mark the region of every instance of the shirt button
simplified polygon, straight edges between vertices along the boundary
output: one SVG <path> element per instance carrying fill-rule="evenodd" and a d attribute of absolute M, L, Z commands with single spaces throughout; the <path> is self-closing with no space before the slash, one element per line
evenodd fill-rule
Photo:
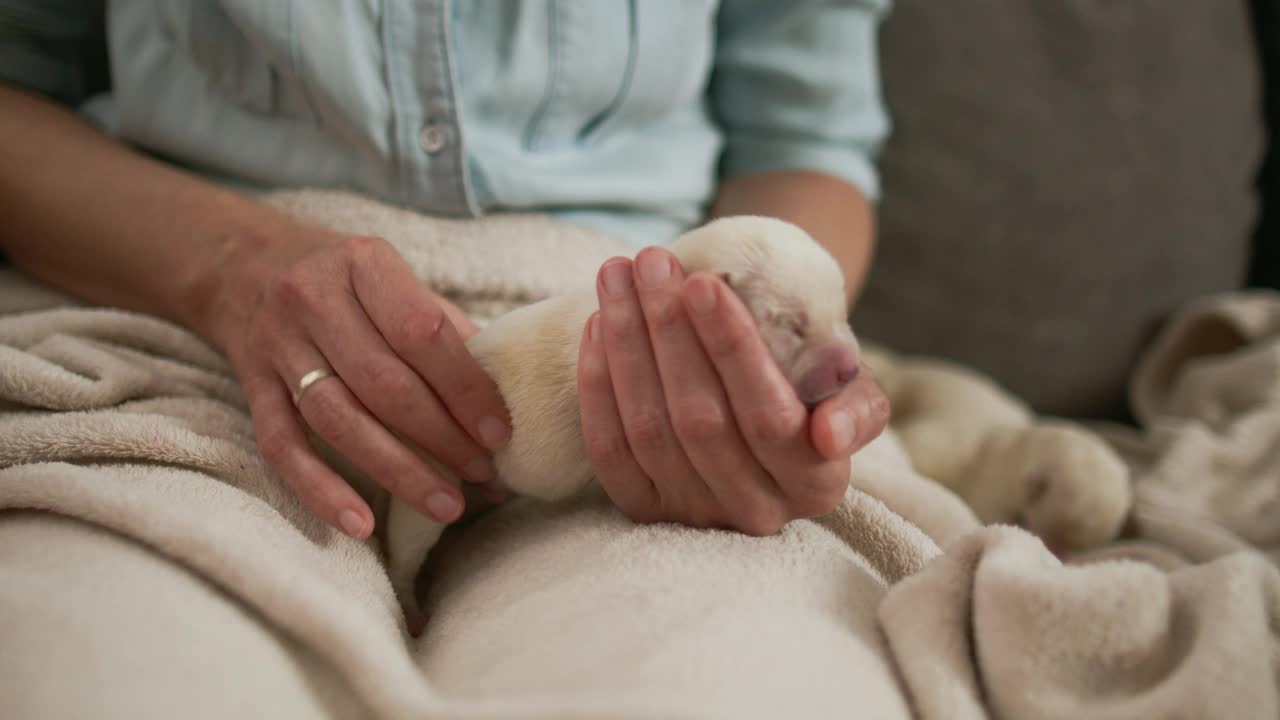
<path fill-rule="evenodd" d="M 448 143 L 448 132 L 445 126 L 438 124 L 428 124 L 422 128 L 420 136 L 420 142 L 423 150 L 430 154 L 434 154 L 443 150 Z"/>

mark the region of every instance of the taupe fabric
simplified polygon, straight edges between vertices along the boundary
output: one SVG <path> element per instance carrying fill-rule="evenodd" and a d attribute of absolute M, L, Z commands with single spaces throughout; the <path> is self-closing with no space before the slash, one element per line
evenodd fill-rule
<path fill-rule="evenodd" d="M 1169 568 L 1123 560 L 1067 568 L 1033 536 L 1015 528 L 981 528 L 954 495 L 915 473 L 890 432 L 858 454 L 843 505 L 821 521 L 798 521 L 773 538 L 629 523 L 596 488 L 555 506 L 519 500 L 448 535 L 427 573 L 430 622 L 421 640 L 408 638 L 376 549 L 329 530 L 304 509 L 256 453 L 242 399 L 220 358 L 182 329 L 132 313 L 75 307 L 10 272 L 0 282 L 0 509 L 42 510 L 113 531 L 133 542 L 40 516 L 0 519 L 0 639 L 4 639 L 0 705 L 104 718 L 173 717 L 172 705 L 189 696 L 182 718 L 223 717 L 231 698 L 201 702 L 207 694 L 243 681 L 248 715 L 273 717 L 636 718 L 921 717 L 925 718 L 1188 717 L 1275 718 L 1280 690 L 1280 572 L 1245 543 L 1199 544 L 1195 561 L 1168 549 Z M 333 193 L 293 195 L 288 208 L 339 227 L 355 221 L 386 235 L 424 278 L 448 276 L 457 261 L 452 295 L 491 312 L 537 298 L 544 281 L 575 284 L 584 278 L 556 275 L 568 251 L 590 266 L 617 250 L 608 240 L 535 218 L 440 222 Z M 491 274 L 476 271 L 509 252 L 513 232 L 531 247 L 553 248 Z M 66 623 L 96 623 L 105 627 L 66 633 Z M 141 658 L 115 669 L 102 657 Z M 1231 528 L 1207 519 L 1203 525 L 1226 537 Z"/>
<path fill-rule="evenodd" d="M 884 93 L 895 127 L 881 160 L 884 187 L 879 252 L 853 320 L 860 333 L 906 353 L 942 356 L 982 370 L 1047 414 L 1113 416 L 1124 407 L 1124 386 L 1140 348 L 1175 308 L 1196 297 L 1242 286 L 1256 211 L 1254 182 L 1264 148 L 1259 77 L 1246 0 L 1208 2 L 983 0 L 952 2 L 897 0 L 881 34 Z"/>
<path fill-rule="evenodd" d="M 1130 391 L 1143 430 L 1104 428 L 1106 437 L 1125 454 L 1135 476 L 1135 533 L 1186 563 L 1250 547 L 1260 550 L 1280 565 L 1280 294 L 1268 290 L 1203 298 L 1182 308 L 1141 359 Z M 1124 548 L 1144 552 L 1141 544 Z"/>

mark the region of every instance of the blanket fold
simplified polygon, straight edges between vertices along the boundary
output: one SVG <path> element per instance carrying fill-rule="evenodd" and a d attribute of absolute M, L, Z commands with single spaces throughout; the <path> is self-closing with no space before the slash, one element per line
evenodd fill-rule
<path fill-rule="evenodd" d="M 1131 534 L 1114 545 L 1063 565 L 1038 539 L 1016 528 L 982 527 L 955 495 L 917 473 L 890 432 L 859 454 L 843 505 L 827 517 L 794 522 L 772 539 L 628 522 L 595 487 L 563 504 L 517 501 L 448 532 L 424 573 L 430 623 L 422 639 L 408 638 L 374 542 L 355 542 L 316 521 L 259 456 L 243 396 L 224 359 L 186 330 L 139 314 L 85 307 L 12 271 L 0 272 L 0 510 L 41 510 L 111 530 L 213 584 L 323 665 L 323 677 L 341 677 L 345 713 L 369 718 L 672 718 L 755 717 L 1018 718 L 1276 717 L 1280 709 L 1280 583 L 1275 563 L 1280 537 L 1280 298 L 1264 295 L 1214 297 L 1187 311 L 1154 346 L 1133 384 L 1144 428 L 1102 430 L 1133 466 L 1138 496 Z M 591 281 L 600 261 L 627 250 L 620 242 L 538 216 L 507 216 L 468 221 L 436 220 L 340 193 L 299 191 L 267 200 L 309 222 L 388 238 L 421 278 L 481 320 Z M 0 607 L 35 607 L 43 602 L 39 585 L 0 582 Z M 28 687 L 16 687 L 5 663 L 21 662 L 22 652 L 0 654 L 0 707 L 15 707 Z M 94 698 L 76 696 L 73 683 L 59 701 L 91 713 Z M 0 615 L 0 648 L 25 618 Z M 176 666 L 156 682 L 179 683 L 193 669 Z M 162 648 L 167 637 L 143 635 L 135 642 Z M 49 640 L 85 651 L 51 628 Z"/>

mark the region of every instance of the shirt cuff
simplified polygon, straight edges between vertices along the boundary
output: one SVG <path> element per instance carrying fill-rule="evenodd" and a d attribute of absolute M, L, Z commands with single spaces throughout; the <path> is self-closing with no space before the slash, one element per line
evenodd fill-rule
<path fill-rule="evenodd" d="M 726 178 L 745 174 L 785 170 L 805 170 L 824 173 L 850 183 L 864 194 L 870 203 L 880 199 L 880 181 L 878 171 L 873 160 L 875 148 L 857 148 L 835 147 L 826 142 L 811 142 L 803 140 L 769 138 L 753 133 L 738 133 L 727 139 L 721 166 L 721 176 Z"/>

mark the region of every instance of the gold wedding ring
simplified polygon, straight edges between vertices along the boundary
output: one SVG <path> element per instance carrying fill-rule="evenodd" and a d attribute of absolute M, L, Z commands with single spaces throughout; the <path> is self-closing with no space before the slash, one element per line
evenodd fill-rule
<path fill-rule="evenodd" d="M 332 370 L 325 368 L 319 368 L 311 371 L 302 376 L 296 387 L 292 392 L 293 404 L 297 407 L 304 393 L 314 384 L 324 379 L 337 376 Z"/>

